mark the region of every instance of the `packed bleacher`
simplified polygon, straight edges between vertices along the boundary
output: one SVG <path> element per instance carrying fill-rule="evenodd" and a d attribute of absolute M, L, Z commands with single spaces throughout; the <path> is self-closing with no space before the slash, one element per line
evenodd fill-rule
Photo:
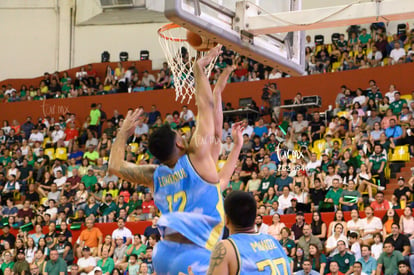
<path fill-rule="evenodd" d="M 398 86 L 391 83 L 389 87 L 377 87 L 375 80 L 367 80 L 367 86 L 353 91 L 344 83 L 330 111 L 323 118 L 319 112 L 310 112 L 305 108 L 297 108 L 292 112 L 284 113 L 280 111 L 280 92 L 274 84 L 263 88 L 264 111 L 255 107 L 260 115 L 253 117 L 227 116 L 223 125 L 222 148 L 217 168 L 221 168 L 232 149 L 231 124 L 243 119 L 244 139 L 239 161 L 229 185 L 223 192 L 224 197 L 233 190 L 243 190 L 252 194 L 257 202 L 256 231 L 268 233 L 278 239 L 289 256 L 291 270 L 297 274 L 385 274 L 405 274 L 414 268 L 414 220 L 412 212 L 414 177 L 408 175 L 411 171 L 397 178 L 390 166 L 394 163 L 410 165 L 414 150 L 414 92 L 398 90 Z M 3 233 L 0 237 L 1 267 L 2 274 L 39 274 L 70 270 L 71 274 L 126 274 L 153 274 L 152 251 L 160 237 L 156 223 L 159 215 L 150 190 L 137 183 L 128 182 L 108 173 L 108 162 L 111 148 L 125 115 L 98 104 L 91 104 L 89 117 L 85 120 L 72 113 L 55 117 L 27 118 L 26 122 L 4 121 L 0 133 L 0 151 L 1 225 Z M 147 90 L 145 86 L 128 86 L 126 79 L 135 79 L 132 83 L 147 83 L 152 89 L 170 86 L 168 65 L 160 73 L 161 78 L 155 80 L 146 72 L 141 76 L 130 68 L 123 69 L 121 62 L 115 70 L 108 67 L 105 79 L 93 74 L 93 67 L 80 71 L 73 82 L 66 74 L 46 76 L 38 89 L 22 89 L 19 97 L 33 100 L 99 94 L 116 93 L 120 90 L 136 92 Z M 192 128 L 197 122 L 193 111 L 186 107 L 163 116 L 154 104 L 141 118 L 134 134 L 125 145 L 126 160 L 138 164 L 159 163 L 148 150 L 148 136 L 158 127 L 166 123 L 190 139 Z M 260 71 L 260 64 L 240 59 L 233 53 L 225 51 L 219 59 L 211 80 L 216 79 L 220 69 L 230 62 L 238 64 L 231 81 L 241 81 L 271 78 L 272 72 Z M 133 227 L 126 228 L 125 222 L 153 221 L 140 236 Z M 117 223 L 117 229 L 105 237 L 95 223 Z M 289 227 L 281 221 L 281 215 L 296 214 L 296 222 Z M 321 213 L 335 212 L 335 219 L 329 223 L 324 222 Z M 265 224 L 262 217 L 272 215 L 272 224 Z M 10 98 L 17 97 L 12 87 L 5 87 L 4 93 L 12 89 Z M 303 100 L 299 92 L 294 100 L 298 105 Z M 304 215 L 312 215 L 311 222 L 305 223 Z M 376 211 L 386 211 L 383 217 L 375 216 Z M 346 219 L 344 213 L 350 212 L 350 219 Z"/>
<path fill-rule="evenodd" d="M 325 43 L 325 39 L 319 35 L 315 36 L 313 42 L 311 36 L 306 36 L 305 49 L 305 69 L 308 74 L 313 74 L 360 69 L 404 63 L 410 63 L 414 61 L 414 29 L 389 35 L 385 26 L 381 24 L 372 24 L 370 31 L 354 26 L 348 29 L 348 34 L 332 33 L 331 43 Z M 140 92 L 174 87 L 174 81 L 167 63 L 163 63 L 163 68 L 154 73 L 147 70 L 140 72 L 133 62 L 129 67 L 120 62 L 115 66 L 107 66 L 104 74 L 98 74 L 91 64 L 85 67 L 81 67 L 72 77 L 66 72 L 45 73 L 43 78 L 38 85 L 23 85 L 19 87 L 14 87 L 10 84 L 3 84 L 0 91 L 0 100 L 4 102 L 15 102 L 29 100 L 40 100 L 52 98 L 69 98 L 85 96 L 132 92 Z M 289 76 L 279 70 L 270 68 L 238 54 L 228 49 L 224 49 L 215 66 L 210 77 L 212 85 L 216 82 L 221 71 L 228 64 L 235 64 L 237 67 L 228 82 L 253 81 L 267 79 L 271 80 Z"/>

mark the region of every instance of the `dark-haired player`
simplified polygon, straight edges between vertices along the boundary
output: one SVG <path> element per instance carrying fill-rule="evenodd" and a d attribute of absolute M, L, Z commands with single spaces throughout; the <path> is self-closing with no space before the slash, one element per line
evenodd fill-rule
<path fill-rule="evenodd" d="M 196 81 L 196 102 L 198 107 L 197 126 L 189 144 L 178 132 L 171 129 L 169 125 L 164 125 L 153 132 L 149 139 L 149 151 L 163 164 L 159 166 L 153 165 L 137 165 L 124 161 L 124 147 L 127 140 L 134 130 L 142 111 L 138 110 L 128 113 L 112 148 L 109 166 L 111 172 L 124 179 L 153 188 L 155 203 L 162 215 L 157 223 L 164 241 L 159 242 L 155 248 L 153 258 L 155 271 L 158 275 L 167 274 L 177 274 L 181 271 L 186 271 L 188 266 L 192 266 L 196 274 L 204 274 L 207 270 L 210 254 L 216 243 L 220 240 L 224 225 L 224 212 L 219 181 L 224 185 L 229 179 L 234 169 L 242 144 L 241 134 L 242 130 L 240 124 L 236 124 L 233 128 L 234 148 L 220 174 L 216 172 L 216 164 L 221 144 L 222 115 L 220 97 L 215 93 L 221 93 L 232 68 L 224 70 L 219 81 L 221 83 L 213 93 L 204 71 L 205 66 L 211 62 L 220 52 L 220 47 L 216 47 L 194 64 L 194 74 Z M 220 105 L 215 103 L 220 100 Z"/>
<path fill-rule="evenodd" d="M 254 228 L 256 213 L 256 201 L 249 193 L 241 191 L 233 191 L 225 199 L 224 204 L 226 219 L 226 225 L 230 231 L 230 237 L 226 240 L 220 241 L 216 246 L 211 256 L 208 274 L 210 275 L 215 274 L 219 275 L 252 274 L 291 274 L 290 266 L 286 255 L 280 243 L 273 237 L 267 234 L 256 234 Z"/>

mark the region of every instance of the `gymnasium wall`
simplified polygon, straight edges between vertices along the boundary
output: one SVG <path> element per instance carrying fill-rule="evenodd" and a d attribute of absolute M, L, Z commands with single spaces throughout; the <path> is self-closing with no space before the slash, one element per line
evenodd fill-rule
<path fill-rule="evenodd" d="M 73 8 L 73 0 L 1 0 L 0 5 L 0 34 L 2 45 L 0 53 L 0 80 L 11 78 L 29 78 L 38 76 L 47 71 L 49 72 L 66 70 L 73 67 L 95 62 L 100 62 L 100 54 L 107 49 L 111 54 L 111 61 L 119 61 L 119 51 L 129 51 L 130 60 L 138 59 L 140 50 L 148 48 L 155 69 L 159 69 L 165 58 L 158 42 L 156 31 L 162 24 L 141 24 L 119 25 L 89 26 L 74 26 L 76 12 Z M 348 4 L 348 0 L 303 0 L 303 8 L 321 7 L 329 5 Z M 330 37 L 333 32 L 344 32 L 346 28 L 342 27 L 333 29 L 325 29 L 308 32 L 312 37 L 316 34 L 324 34 L 326 43 L 330 43 Z M 390 22 L 389 29 L 392 33 L 396 32 L 396 26 L 399 22 Z M 59 9 L 55 7 L 59 2 Z"/>
<path fill-rule="evenodd" d="M 54 99 L 42 101 L 32 101 L 1 104 L 0 113 L 1 119 L 17 119 L 22 123 L 29 114 L 34 118 L 47 115 L 56 117 L 67 112 L 77 113 L 79 120 L 84 121 L 89 113 L 89 107 L 91 103 L 101 103 L 110 118 L 114 109 L 118 109 L 121 113 L 125 113 L 128 108 L 134 108 L 142 105 L 148 111 L 152 104 L 156 104 L 163 116 L 175 110 L 181 110 L 182 104 L 175 102 L 175 91 L 171 89 L 135 93 L 85 97 L 69 99 Z M 291 78 L 286 78 L 275 80 L 281 92 L 282 99 L 292 99 L 298 91 L 305 95 L 321 95 L 323 105 L 321 110 L 326 110 L 329 105 L 333 105 L 341 85 L 345 84 L 352 89 L 360 87 L 364 89 L 368 87 L 368 80 L 375 79 L 384 95 L 390 84 L 396 84 L 397 89 L 402 93 L 411 93 L 414 89 L 412 78 L 414 71 L 414 63 L 385 67 L 308 76 Z M 269 81 L 259 81 L 255 82 L 244 82 L 228 84 L 223 95 L 223 102 L 231 102 L 234 107 L 238 107 L 239 98 L 251 97 L 256 101 L 258 106 L 262 105 L 261 96 L 263 86 Z M 93 66 L 101 70 L 105 64 L 98 63 Z M 192 110 L 196 110 L 194 100 L 188 105 Z"/>

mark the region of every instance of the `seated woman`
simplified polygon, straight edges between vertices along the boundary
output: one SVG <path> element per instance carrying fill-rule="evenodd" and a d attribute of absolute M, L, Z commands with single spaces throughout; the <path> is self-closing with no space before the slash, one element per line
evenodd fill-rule
<path fill-rule="evenodd" d="M 296 253 L 296 246 L 295 242 L 291 239 L 289 238 L 291 235 L 291 231 L 288 227 L 284 227 L 281 231 L 281 238 L 279 241 L 279 243 L 283 246 L 281 247 L 286 247 L 289 252 L 290 250 L 290 254 L 289 254 L 292 258 L 295 257 Z"/>
<path fill-rule="evenodd" d="M 342 226 L 343 232 L 347 232 L 347 224 L 344 218 L 344 216 L 343 211 L 338 209 L 335 214 L 333 221 L 329 224 L 328 231 L 328 238 L 335 233 L 335 228 L 337 224 L 341 224 Z"/>
<path fill-rule="evenodd" d="M 312 234 L 313 235 L 316 237 L 318 237 L 323 243 L 326 239 L 327 231 L 327 226 L 325 222 L 323 222 L 320 212 L 316 211 L 314 211 L 312 215 L 312 220 L 311 224 Z"/>
<path fill-rule="evenodd" d="M 340 240 L 344 241 L 347 247 L 348 247 L 348 240 L 346 236 L 344 234 L 344 228 L 342 224 L 339 223 L 335 225 L 334 230 L 334 234 L 329 237 L 326 242 L 325 246 L 325 250 L 328 255 L 329 253 L 329 257 L 332 257 L 340 252 L 337 249 L 337 242 Z"/>
<path fill-rule="evenodd" d="M 320 274 L 325 274 L 325 270 L 327 261 L 326 257 L 323 253 L 323 251 L 319 251 L 318 246 L 314 244 L 310 244 L 309 247 L 309 259 L 311 260 L 312 264 L 312 270 L 314 270 Z"/>
<path fill-rule="evenodd" d="M 274 214 L 272 219 L 272 223 L 269 227 L 268 232 L 269 235 L 271 235 L 278 240 L 282 240 L 281 231 L 284 227 L 286 227 L 284 223 L 280 221 L 280 215 L 278 214 Z"/>
<path fill-rule="evenodd" d="M 399 216 L 393 208 L 389 208 L 386 213 L 383 217 L 382 220 L 383 226 L 383 230 L 382 235 L 385 237 L 383 238 L 389 237 L 387 236 L 391 234 L 391 227 L 393 223 L 399 224 L 400 220 L 400 218 Z"/>
<path fill-rule="evenodd" d="M 365 209 L 366 218 L 362 219 L 361 239 L 362 239 L 364 244 L 369 245 L 371 245 L 374 241 L 372 236 L 376 233 L 381 233 L 383 229 L 383 225 L 381 219 L 373 215 L 374 213 L 373 208 L 370 206 L 366 206 Z"/>
<path fill-rule="evenodd" d="M 357 176 L 357 177 L 356 181 L 359 186 L 358 185 L 358 190 L 361 194 L 367 190 L 368 191 L 369 199 L 370 202 L 375 201 L 373 194 L 373 189 L 379 190 L 381 191 L 385 189 L 383 186 L 377 185 L 373 183 L 374 178 L 373 180 L 371 173 L 369 172 L 366 164 L 361 164 L 360 168 L 360 172 Z"/>

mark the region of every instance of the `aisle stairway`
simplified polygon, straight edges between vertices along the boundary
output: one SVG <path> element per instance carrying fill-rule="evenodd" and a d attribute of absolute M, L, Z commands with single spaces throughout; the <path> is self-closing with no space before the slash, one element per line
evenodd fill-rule
<path fill-rule="evenodd" d="M 392 195 L 394 191 L 394 190 L 398 188 L 398 184 L 397 182 L 399 177 L 403 177 L 407 183 L 410 178 L 411 178 L 412 174 L 411 168 L 414 167 L 414 158 L 411 158 L 410 161 L 403 163 L 406 165 L 401 168 L 399 172 L 393 173 L 391 173 L 391 176 L 385 190 L 383 191 L 385 196 L 385 199 L 391 201 Z"/>

